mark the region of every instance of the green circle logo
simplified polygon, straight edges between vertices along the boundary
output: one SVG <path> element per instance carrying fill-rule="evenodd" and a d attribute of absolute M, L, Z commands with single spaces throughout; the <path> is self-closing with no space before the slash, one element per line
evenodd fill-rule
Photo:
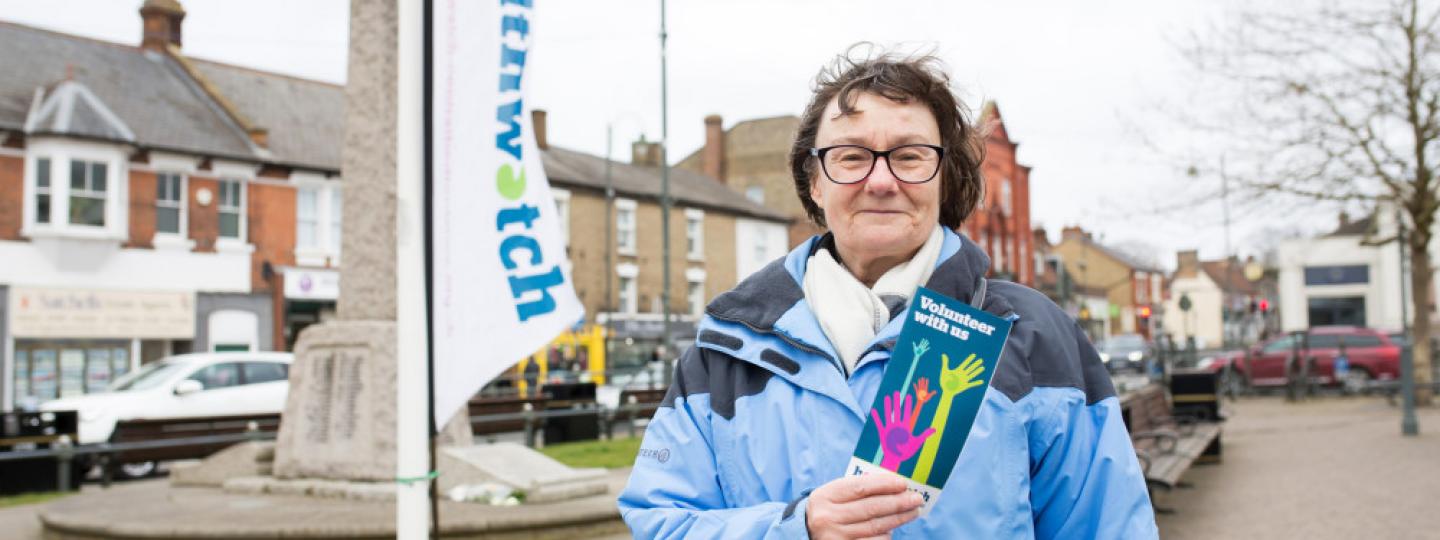
<path fill-rule="evenodd" d="M 515 176 L 514 170 L 509 163 L 500 167 L 497 172 L 496 181 L 497 188 L 501 196 L 508 200 L 514 201 L 519 199 L 524 193 L 526 189 L 526 183 L 524 171 L 521 169 L 518 177 Z"/>

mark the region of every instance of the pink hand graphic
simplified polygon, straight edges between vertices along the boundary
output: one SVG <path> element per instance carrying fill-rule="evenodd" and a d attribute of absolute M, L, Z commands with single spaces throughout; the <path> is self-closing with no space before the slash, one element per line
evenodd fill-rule
<path fill-rule="evenodd" d="M 910 395 L 904 398 L 903 409 L 900 400 L 901 392 L 897 391 L 891 396 L 886 396 L 884 401 L 885 419 L 881 418 L 877 410 L 872 409 L 871 414 L 876 426 L 883 455 L 881 466 L 885 469 L 898 472 L 899 465 L 914 455 L 931 435 L 936 431 L 932 428 L 928 428 L 918 436 L 913 435 L 910 426 L 918 411 L 912 410 L 912 399 Z"/>

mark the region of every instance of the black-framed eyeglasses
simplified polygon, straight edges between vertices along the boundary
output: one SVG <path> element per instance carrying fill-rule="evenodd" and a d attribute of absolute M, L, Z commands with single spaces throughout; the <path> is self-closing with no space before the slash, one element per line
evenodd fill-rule
<path fill-rule="evenodd" d="M 810 155 L 817 158 L 826 177 L 833 182 L 840 184 L 853 184 L 865 180 L 872 172 L 879 158 L 885 158 L 890 172 L 903 183 L 920 184 L 932 180 L 938 173 L 944 152 L 944 147 L 927 144 L 908 144 L 881 151 L 858 145 L 845 144 L 810 149 Z"/>

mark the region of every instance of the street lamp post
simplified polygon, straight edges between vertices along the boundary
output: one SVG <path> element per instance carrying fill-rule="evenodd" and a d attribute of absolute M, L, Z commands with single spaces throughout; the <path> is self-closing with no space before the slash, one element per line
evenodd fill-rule
<path fill-rule="evenodd" d="M 662 272 L 663 280 L 661 297 L 663 322 L 662 329 L 662 342 L 666 356 L 674 355 L 671 331 L 671 308 L 670 304 L 671 290 L 670 222 L 671 204 L 669 178 L 668 153 L 668 95 L 666 42 L 667 38 L 665 0 L 660 0 L 661 106 L 661 125 L 660 163 L 662 188 L 661 201 L 662 231 Z M 665 385 L 669 386 L 673 376 L 673 363 L 669 357 L 661 357 L 664 363 Z"/>

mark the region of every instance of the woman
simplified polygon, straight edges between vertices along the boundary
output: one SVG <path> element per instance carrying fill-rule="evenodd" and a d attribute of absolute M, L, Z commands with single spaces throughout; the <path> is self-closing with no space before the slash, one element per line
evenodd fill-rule
<path fill-rule="evenodd" d="M 905 58 L 884 55 L 860 61 L 843 58 L 817 78 L 816 92 L 804 113 L 790 156 L 797 192 L 811 219 L 828 229 L 719 297 L 707 307 L 696 344 L 678 362 L 674 383 L 648 427 L 629 483 L 618 502 L 635 537 L 775 537 L 854 538 L 891 535 L 930 538 L 1105 538 L 1157 537 L 1150 501 L 1107 371 L 1075 323 L 1039 292 L 1011 283 L 983 280 L 990 260 L 975 244 L 954 233 L 981 195 L 979 140 L 933 57 Z M 933 510 L 918 519 L 920 500 L 899 477 L 883 474 L 849 477 L 843 474 L 901 327 L 901 313 L 920 284 L 1015 322 L 963 452 Z"/>

